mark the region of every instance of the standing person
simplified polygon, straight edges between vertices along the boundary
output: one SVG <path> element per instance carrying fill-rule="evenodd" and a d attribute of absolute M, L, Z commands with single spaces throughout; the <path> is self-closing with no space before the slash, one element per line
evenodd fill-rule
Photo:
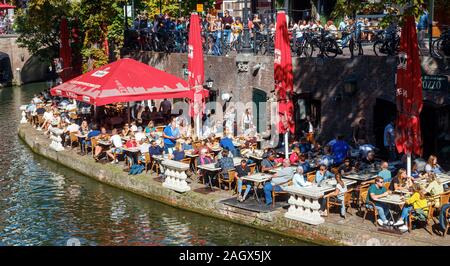
<path fill-rule="evenodd" d="M 301 124 L 301 131 L 303 135 L 302 137 L 306 138 L 306 141 L 310 142 L 308 143 L 313 143 L 315 142 L 314 137 L 314 127 L 312 123 L 309 115 L 307 115 L 305 119 Z"/>
<path fill-rule="evenodd" d="M 243 133 L 252 128 L 253 124 L 253 116 L 251 114 L 249 109 L 248 108 L 246 109 L 241 121 L 241 128 Z"/>
<path fill-rule="evenodd" d="M 173 150 L 174 146 L 175 148 L 176 140 L 180 137 L 180 133 L 176 124 L 176 123 L 175 119 L 173 119 L 170 124 L 166 126 L 164 130 L 162 135 L 164 139 L 164 144 L 165 152 L 168 153 Z"/>
<path fill-rule="evenodd" d="M 428 12 L 426 8 L 426 4 L 422 4 L 419 10 L 423 12 L 419 19 L 419 21 L 417 25 L 418 35 L 418 44 L 420 48 L 425 48 L 425 44 L 424 40 L 425 38 L 425 34 L 428 28 L 429 20 L 428 15 L 429 17 Z"/>
<path fill-rule="evenodd" d="M 341 164 L 343 161 L 347 156 L 349 151 L 350 151 L 350 147 L 346 141 L 345 141 L 343 136 L 341 135 L 340 134 L 337 138 L 337 140 L 332 146 L 332 151 L 334 162 L 334 164 Z"/>
<path fill-rule="evenodd" d="M 232 17 L 230 15 L 228 10 L 225 10 L 224 15 L 224 16 L 222 19 L 222 23 L 223 37 L 226 43 L 228 43 L 230 42 L 231 32 L 231 25 L 232 25 L 234 21 Z"/>
<path fill-rule="evenodd" d="M 159 112 L 162 112 L 162 115 L 166 118 L 164 119 L 169 119 L 172 110 L 172 106 L 171 102 L 167 99 L 164 99 L 161 103 L 160 105 Z"/>
<path fill-rule="evenodd" d="M 366 119 L 362 118 L 359 122 L 357 126 L 356 125 L 353 131 L 353 140 L 356 145 L 362 145 L 365 143 L 369 143 L 367 126 L 366 125 Z"/>
<path fill-rule="evenodd" d="M 396 149 L 395 142 L 395 133 L 394 122 L 392 119 L 385 128 L 384 131 L 384 146 L 387 152 L 389 157 L 389 161 L 395 161 L 397 157 L 395 149 Z"/>

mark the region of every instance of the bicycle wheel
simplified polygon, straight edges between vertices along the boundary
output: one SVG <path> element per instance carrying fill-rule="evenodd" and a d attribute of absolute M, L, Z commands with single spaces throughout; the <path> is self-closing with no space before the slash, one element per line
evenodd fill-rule
<path fill-rule="evenodd" d="M 382 55 L 381 50 L 383 46 L 383 42 L 380 40 L 379 40 L 375 42 L 373 46 L 373 50 L 376 56 L 380 56 Z"/>
<path fill-rule="evenodd" d="M 331 41 L 329 40 L 325 42 L 324 47 L 325 48 L 324 51 L 325 56 L 329 58 L 335 58 L 338 54 L 339 47 L 335 41 Z"/>

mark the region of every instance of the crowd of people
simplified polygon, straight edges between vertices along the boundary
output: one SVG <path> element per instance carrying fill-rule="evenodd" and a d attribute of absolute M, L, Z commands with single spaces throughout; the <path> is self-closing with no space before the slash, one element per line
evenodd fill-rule
<path fill-rule="evenodd" d="M 4 11 L 0 10 L 0 35 L 3 34 L 9 34 L 13 33 L 13 17 L 9 16 L 6 11 Z"/>
<path fill-rule="evenodd" d="M 81 155 L 86 155 L 90 151 L 95 161 L 108 161 L 114 165 L 123 160 L 131 175 L 142 172 L 146 165 L 157 165 L 156 156 L 163 156 L 167 159 L 186 162 L 191 166 L 188 174 L 191 183 L 199 179 L 193 177 L 202 177 L 204 182 L 220 186 L 221 182 L 235 182 L 238 201 L 243 202 L 248 199 L 253 183 L 241 178 L 257 172 L 270 174 L 270 180 L 263 184 L 265 202 L 269 207 L 274 203 L 273 193 L 279 192 L 289 185 L 301 188 L 324 185 L 331 180 L 335 180 L 335 190 L 323 197 L 320 212 L 323 216 L 328 216 L 328 205 L 331 200 L 341 204 L 340 215 L 345 218 L 347 205 L 344 201 L 344 196 L 348 189 L 343 180 L 347 175 L 375 172 L 376 178 L 358 184 L 359 188 L 367 187 L 366 204 L 373 203 L 378 212 L 377 223 L 383 226 L 394 225 L 403 230 L 407 229 L 405 222 L 411 214 L 426 214 L 429 204 L 439 205 L 437 197 L 449 187 L 440 183 L 438 175 L 445 172 L 439 164 L 436 156 L 431 155 L 426 162 L 417 158 L 413 164 L 411 176 L 406 175 L 406 159 L 405 155 L 399 161 L 392 147 L 394 130 L 392 122 L 387 125 L 385 131 L 385 148 L 390 151 L 390 158 L 380 159 L 378 149 L 368 143 L 368 134 L 364 118 L 354 129 L 351 146 L 343 135 L 337 135 L 335 139 L 320 144 L 312 132 L 305 130 L 299 139 L 294 139 L 288 144 L 289 154 L 287 159 L 284 154 L 284 143 L 280 142 L 274 146 L 261 144 L 261 140 L 268 140 L 274 135 L 270 129 L 262 134 L 256 133 L 250 110 L 246 110 L 242 120 L 232 124 L 242 128 L 243 134 L 237 136 L 235 128 L 226 126 L 227 122 L 214 117 L 215 113 L 205 115 L 203 133 L 198 139 L 183 113 L 172 114 L 172 106 L 168 98 L 161 102 L 159 115 L 164 118 L 158 122 L 151 114 L 147 115 L 149 108 L 142 103 L 133 107 L 132 120 L 107 123 L 92 116 L 84 116 L 79 112 L 80 106 L 66 99 L 52 97 L 46 91 L 34 97 L 26 109 L 28 121 L 49 136 L 54 128 L 62 129 L 62 146 L 74 148 L 77 144 Z M 390 214 L 388 205 L 375 200 L 398 191 L 410 191 L 411 196 L 405 199 L 405 205 L 397 222 L 387 222 Z M 221 169 L 219 175 L 196 168 L 206 164 L 213 164 Z M 223 133 L 210 129 L 219 123 L 224 126 Z M 156 167 L 156 172 L 164 179 L 164 168 Z M 239 158 L 240 162 L 237 166 L 233 158 Z M 189 161 L 188 154 L 194 157 L 195 161 Z M 236 177 L 230 175 L 230 171 L 235 171 Z M 135 172 L 136 166 L 140 166 L 140 171 Z"/>

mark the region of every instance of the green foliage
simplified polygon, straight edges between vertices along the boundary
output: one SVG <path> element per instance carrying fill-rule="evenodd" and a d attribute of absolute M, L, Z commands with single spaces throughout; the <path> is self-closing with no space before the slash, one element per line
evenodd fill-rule
<path fill-rule="evenodd" d="M 196 11 L 197 4 L 204 4 L 203 8 L 205 12 L 209 8 L 213 8 L 215 0 L 185 0 L 181 1 L 181 3 L 176 0 L 142 0 L 142 5 L 148 13 L 150 17 L 154 17 L 156 15 L 160 14 L 160 2 L 161 4 L 161 8 L 162 14 L 168 14 L 172 17 L 178 17 L 181 7 L 181 16 L 188 16 L 192 12 Z"/>
<path fill-rule="evenodd" d="M 108 59 L 103 49 L 92 47 L 88 47 L 90 48 L 84 48 L 81 53 L 82 53 L 83 58 L 85 59 L 85 63 L 83 65 L 83 72 L 86 72 L 91 70 L 102 66 L 108 63 Z"/>
<path fill-rule="evenodd" d="M 51 58 L 55 57 L 58 53 L 59 45 L 59 25 L 61 17 L 64 16 L 70 15 L 70 0 L 32 0 L 28 2 L 28 10 L 20 9 L 16 10 L 15 24 L 14 26 L 15 30 L 19 35 L 18 40 L 19 46 L 27 48 L 32 54 L 39 54 L 41 59 L 50 62 Z"/>

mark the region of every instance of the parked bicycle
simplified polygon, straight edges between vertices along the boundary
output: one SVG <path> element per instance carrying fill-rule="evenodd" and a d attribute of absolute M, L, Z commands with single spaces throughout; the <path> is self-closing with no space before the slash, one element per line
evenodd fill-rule
<path fill-rule="evenodd" d="M 333 34 L 324 30 L 320 30 L 320 32 L 316 33 L 309 31 L 304 33 L 304 41 L 301 45 L 301 51 L 296 54 L 303 54 L 307 57 L 312 57 L 316 49 L 320 50 L 318 56 L 322 57 L 325 56 L 331 58 L 335 58 L 338 54 L 342 54 L 342 50 L 338 46 L 337 42 Z"/>
<path fill-rule="evenodd" d="M 450 30 L 447 30 L 442 33 L 440 37 L 432 42 L 432 47 L 431 52 L 432 50 L 432 56 L 440 58 L 449 57 L 450 57 Z"/>
<path fill-rule="evenodd" d="M 388 31 L 386 30 L 377 32 L 376 35 L 377 40 L 374 43 L 373 48 L 375 55 L 379 56 L 383 55 L 394 56 L 398 54 L 400 46 L 400 37 L 398 33 L 398 29 L 394 31 Z"/>

